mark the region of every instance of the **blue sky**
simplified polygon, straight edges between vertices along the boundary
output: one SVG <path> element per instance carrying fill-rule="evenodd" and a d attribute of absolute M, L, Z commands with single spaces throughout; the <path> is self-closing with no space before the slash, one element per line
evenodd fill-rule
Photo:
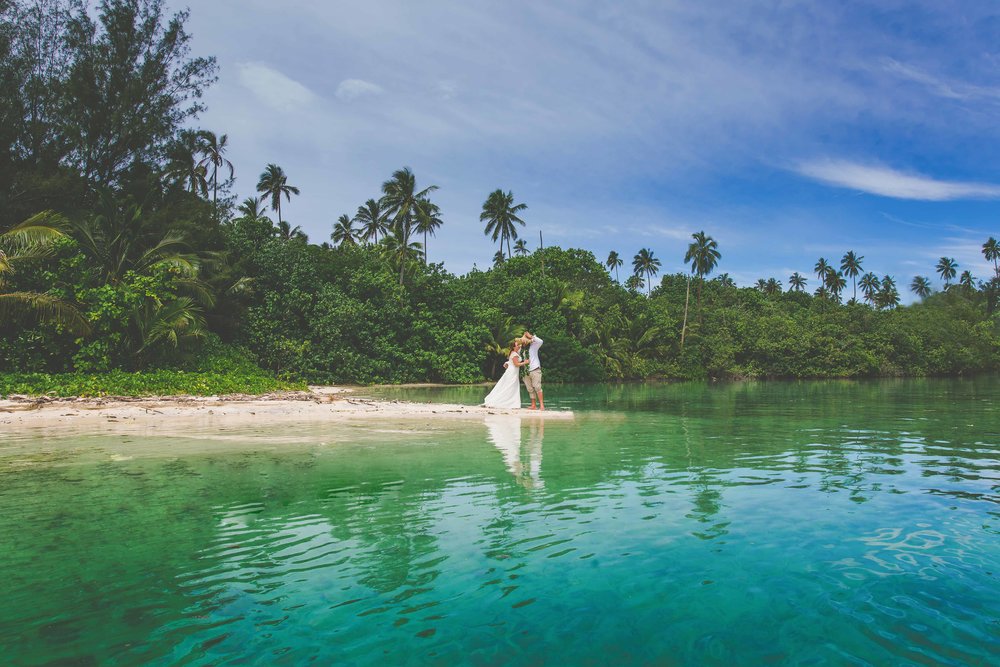
<path fill-rule="evenodd" d="M 653 250 L 667 272 L 678 271 L 691 234 L 702 229 L 719 241 L 721 266 L 743 286 L 774 275 L 785 282 L 793 270 L 810 275 L 818 257 L 837 261 L 850 248 L 865 257 L 864 269 L 894 276 L 902 288 L 917 274 L 933 277 L 937 258 L 948 255 L 982 279 L 992 270 L 979 252 L 984 240 L 1000 234 L 1000 7 L 991 2 L 787 2 L 555 1 L 527 2 L 368 0 L 360 2 L 213 0 L 191 5 L 193 53 L 218 57 L 221 79 L 207 94 L 200 126 L 229 135 L 239 198 L 251 195 L 258 175 L 268 162 L 278 163 L 302 192 L 282 212 L 318 242 L 326 239 L 338 215 L 353 212 L 399 167 L 410 166 L 420 186 L 435 184 L 445 224 L 430 244 L 430 258 L 459 273 L 489 264 L 496 247 L 484 236 L 479 214 L 486 195 L 499 186 L 527 204 L 523 234 L 533 248 L 542 229 L 546 243 L 587 248 L 602 260 L 612 248 L 628 259 L 642 246 Z"/>

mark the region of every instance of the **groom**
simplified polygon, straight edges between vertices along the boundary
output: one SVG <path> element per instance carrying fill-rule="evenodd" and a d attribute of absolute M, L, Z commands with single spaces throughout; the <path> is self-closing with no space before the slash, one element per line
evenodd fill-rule
<path fill-rule="evenodd" d="M 524 331 L 522 338 L 529 346 L 528 352 L 529 356 L 528 372 L 524 376 L 524 382 L 531 400 L 531 410 L 537 409 L 544 410 L 544 404 L 542 388 L 542 374 L 538 351 L 544 341 L 539 337 L 532 334 L 528 331 Z"/>

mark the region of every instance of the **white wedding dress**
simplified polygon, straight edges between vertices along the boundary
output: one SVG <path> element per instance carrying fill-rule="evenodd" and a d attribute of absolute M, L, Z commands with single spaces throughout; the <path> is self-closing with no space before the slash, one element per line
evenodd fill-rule
<path fill-rule="evenodd" d="M 521 407 L 520 398 L 520 387 L 519 370 L 512 360 L 518 356 L 516 352 L 512 352 L 509 358 L 509 364 L 503 375 L 492 390 L 483 401 L 486 407 L 511 409 Z"/>

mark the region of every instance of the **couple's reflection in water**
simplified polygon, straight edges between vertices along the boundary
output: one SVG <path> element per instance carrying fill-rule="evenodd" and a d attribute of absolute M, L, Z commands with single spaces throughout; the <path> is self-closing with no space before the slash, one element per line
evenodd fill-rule
<path fill-rule="evenodd" d="M 510 415 L 491 415 L 485 418 L 489 441 L 500 451 L 507 469 L 513 476 L 518 484 L 528 489 L 540 489 L 545 486 L 541 476 L 542 446 L 544 431 L 544 419 L 539 416 L 528 419 L 527 442 L 522 442 L 522 417 Z"/>

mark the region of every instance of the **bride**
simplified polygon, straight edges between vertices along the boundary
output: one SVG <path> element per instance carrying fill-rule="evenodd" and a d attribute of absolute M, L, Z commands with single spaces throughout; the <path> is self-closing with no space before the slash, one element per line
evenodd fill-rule
<path fill-rule="evenodd" d="M 523 363 L 520 356 L 521 344 L 521 339 L 515 339 L 508 361 L 505 365 L 506 370 L 491 392 L 487 396 L 484 401 L 485 407 L 500 408 L 520 408 L 520 391 L 519 368 Z"/>

